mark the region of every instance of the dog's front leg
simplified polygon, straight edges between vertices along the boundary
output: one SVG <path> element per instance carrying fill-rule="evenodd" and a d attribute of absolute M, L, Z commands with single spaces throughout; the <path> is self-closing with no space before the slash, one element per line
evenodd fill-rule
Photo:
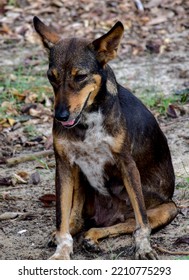
<path fill-rule="evenodd" d="M 141 183 L 140 179 L 140 175 L 136 165 L 132 158 L 128 159 L 127 163 L 121 162 L 122 177 L 132 205 L 134 211 L 136 223 L 136 229 L 134 233 L 135 242 L 136 248 L 136 259 L 158 259 L 156 252 L 151 248 L 150 241 L 150 237 L 151 229 L 148 220 L 143 196 Z"/>
<path fill-rule="evenodd" d="M 58 155 L 55 150 L 56 166 L 56 178 L 55 182 L 56 186 L 56 240 L 57 246 L 56 251 L 50 259 L 70 259 L 70 255 L 73 250 L 73 240 L 70 231 L 69 227 L 71 210 L 72 206 L 73 193 L 74 181 L 74 167 L 71 167 L 65 157 Z"/>

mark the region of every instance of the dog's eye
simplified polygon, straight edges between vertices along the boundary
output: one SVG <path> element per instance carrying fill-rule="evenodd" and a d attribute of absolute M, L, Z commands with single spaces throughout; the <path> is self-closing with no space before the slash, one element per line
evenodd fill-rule
<path fill-rule="evenodd" d="M 87 74 L 79 74 L 75 76 L 74 79 L 76 82 L 80 82 L 85 80 L 87 78 Z"/>

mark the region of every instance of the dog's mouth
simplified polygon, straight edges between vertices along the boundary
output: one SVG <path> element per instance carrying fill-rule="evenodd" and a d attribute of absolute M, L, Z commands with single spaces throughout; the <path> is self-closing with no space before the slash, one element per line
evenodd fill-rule
<path fill-rule="evenodd" d="M 74 119 L 69 120 L 64 122 L 62 120 L 61 123 L 65 128 L 72 128 L 78 124 L 81 118 L 82 113 L 86 106 L 91 93 L 92 92 L 90 92 L 84 103 L 84 104 L 80 112 L 76 118 Z"/>
<path fill-rule="evenodd" d="M 81 117 L 79 113 L 78 117 L 75 118 L 75 119 L 63 122 L 62 120 L 61 123 L 65 128 L 71 128 L 77 125 L 80 120 L 80 116 Z"/>

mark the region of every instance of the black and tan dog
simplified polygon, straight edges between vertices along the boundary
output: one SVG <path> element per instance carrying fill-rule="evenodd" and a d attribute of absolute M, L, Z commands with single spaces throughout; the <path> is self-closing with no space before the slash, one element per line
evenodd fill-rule
<path fill-rule="evenodd" d="M 63 39 L 38 19 L 34 16 L 34 26 L 49 54 L 49 63 L 48 78 L 54 90 L 54 112 L 53 137 L 56 162 L 56 208 L 57 228 L 56 233 L 57 249 L 51 259 L 69 259 L 73 249 L 73 241 L 72 236 L 86 228 L 84 242 L 89 247 L 95 247 L 99 239 L 122 234 L 134 233 L 136 249 L 136 258 L 143 259 L 156 259 L 157 255 L 150 245 L 150 236 L 151 230 L 157 229 L 171 222 L 177 213 L 177 208 L 172 200 L 174 189 L 174 173 L 169 150 L 166 139 L 153 116 L 143 104 L 130 92 L 117 83 L 114 73 L 107 63 L 116 56 L 117 50 L 124 31 L 122 23 L 118 21 L 109 32 L 92 42 L 85 39 L 73 38 Z"/>

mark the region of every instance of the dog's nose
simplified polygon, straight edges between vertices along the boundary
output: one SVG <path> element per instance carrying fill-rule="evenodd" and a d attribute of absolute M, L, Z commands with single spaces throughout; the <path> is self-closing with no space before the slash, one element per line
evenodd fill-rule
<path fill-rule="evenodd" d="M 66 122 L 69 118 L 70 114 L 68 110 L 66 109 L 62 111 L 55 111 L 55 118 L 59 121 Z"/>

